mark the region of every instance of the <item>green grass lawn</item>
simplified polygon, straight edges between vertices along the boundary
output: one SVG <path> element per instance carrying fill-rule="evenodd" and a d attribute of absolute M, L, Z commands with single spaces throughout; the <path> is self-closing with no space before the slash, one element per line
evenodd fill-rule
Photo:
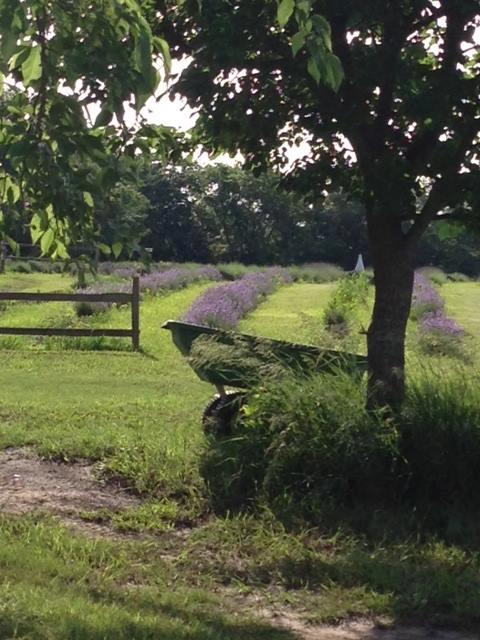
<path fill-rule="evenodd" d="M 315 335 L 313 329 L 313 325 L 321 325 L 321 317 L 328 300 L 335 287 L 335 283 L 323 284 L 306 284 L 289 285 L 281 288 L 271 296 L 240 324 L 240 330 L 270 338 L 293 341 L 301 343 L 310 343 L 314 341 Z"/>
<path fill-rule="evenodd" d="M 198 380 L 160 325 L 169 318 L 178 318 L 209 284 L 201 284 L 161 297 L 145 299 L 141 308 L 141 354 L 130 351 L 128 342 L 76 343 L 84 350 L 72 350 L 64 340 L 14 339 L 2 342 L 0 377 L 0 447 L 29 445 L 43 456 L 70 461 L 84 457 L 99 461 L 102 474 L 117 476 L 146 499 L 146 507 L 125 515 L 103 514 L 102 519 L 139 531 L 157 512 L 153 505 L 172 505 L 168 532 L 160 522 L 158 536 L 145 540 L 89 539 L 44 515 L 0 517 L 0 637 L 38 640 L 183 639 L 195 640 L 294 639 L 294 635 L 258 622 L 245 609 L 241 594 L 260 594 L 264 601 L 294 607 L 309 619 L 333 621 L 354 615 L 387 614 L 399 620 L 422 620 L 474 627 L 480 624 L 480 555 L 431 540 L 414 540 L 399 544 L 371 544 L 346 532 L 328 535 L 317 532 L 288 532 L 271 515 L 216 517 L 211 512 L 197 463 L 205 443 L 200 424 L 202 410 L 214 389 Z M 333 285 L 297 284 L 280 288 L 241 324 L 240 330 L 298 342 L 312 342 Z M 475 313 L 480 301 L 480 283 L 443 285 L 441 292 L 451 313 L 479 339 L 480 325 Z M 1 325 L 72 323 L 73 313 L 68 304 L 15 305 L 0 313 Z M 0 287 L 18 290 L 57 290 L 71 286 L 65 276 L 10 274 Z M 126 327 L 129 322 L 129 309 L 113 309 L 90 322 L 97 326 Z M 175 536 L 186 524 L 192 527 L 188 536 Z M 89 344 L 111 349 L 86 351 Z"/>
<path fill-rule="evenodd" d="M 476 282 L 470 282 L 466 283 L 449 283 L 442 286 L 440 292 L 446 302 L 447 312 L 454 318 L 470 333 L 476 338 L 480 339 L 480 283 Z"/>
<path fill-rule="evenodd" d="M 69 290 L 74 282 L 72 276 L 65 274 L 55 274 L 33 273 L 27 274 L 8 272 L 4 274 L 0 274 L 0 291 L 37 292 L 59 292 Z"/>
<path fill-rule="evenodd" d="M 195 285 L 186 290 L 150 300 L 142 305 L 141 322 L 142 353 L 127 351 L 88 351 L 60 350 L 65 340 L 42 340 L 37 345 L 34 339 L 15 338 L 14 349 L 3 350 L 3 363 L 0 372 L 1 408 L 4 424 L 0 437 L 1 446 L 34 445 L 41 454 L 70 459 L 75 457 L 108 458 L 112 471 L 119 466 L 127 479 L 135 488 L 154 491 L 158 484 L 172 481 L 172 491 L 187 479 L 195 485 L 196 461 L 202 437 L 199 424 L 202 409 L 213 389 L 199 381 L 172 344 L 169 333 L 159 328 L 166 319 L 178 317 L 208 285 Z M 23 324 L 27 315 L 32 325 L 48 319 L 54 325 L 73 313 L 67 304 L 46 303 L 31 305 L 19 305 L 5 311 L 1 321 L 7 325 Z M 129 324 L 129 309 L 111 309 L 96 320 L 95 325 L 123 327 Z M 118 348 L 129 348 L 128 342 L 118 340 Z M 56 316 L 51 310 L 57 305 Z"/>

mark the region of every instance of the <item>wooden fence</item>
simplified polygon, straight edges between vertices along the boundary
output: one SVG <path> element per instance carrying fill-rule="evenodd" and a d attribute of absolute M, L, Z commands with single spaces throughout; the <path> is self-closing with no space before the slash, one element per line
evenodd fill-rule
<path fill-rule="evenodd" d="M 138 350 L 140 346 L 140 298 L 139 277 L 134 276 L 132 286 L 132 291 L 128 293 L 37 293 L 11 292 L 0 292 L 0 301 L 45 302 L 91 302 L 126 303 L 131 305 L 131 329 L 86 328 L 82 329 L 72 328 L 36 328 L 0 327 L 0 335 L 49 336 L 88 337 L 104 336 L 109 337 L 126 337 L 131 338 L 133 349 Z"/>

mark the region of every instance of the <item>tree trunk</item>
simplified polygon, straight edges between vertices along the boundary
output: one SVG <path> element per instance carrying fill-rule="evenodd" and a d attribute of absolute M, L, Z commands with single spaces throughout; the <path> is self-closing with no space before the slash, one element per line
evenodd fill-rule
<path fill-rule="evenodd" d="M 367 406 L 371 408 L 382 407 L 399 408 L 403 402 L 405 391 L 405 339 L 407 323 L 410 311 L 414 276 L 414 251 L 412 246 L 407 244 L 399 222 L 386 216 L 376 216 L 375 220 L 369 220 L 369 236 L 374 269 L 375 300 L 371 323 L 367 335 L 369 376 Z"/>

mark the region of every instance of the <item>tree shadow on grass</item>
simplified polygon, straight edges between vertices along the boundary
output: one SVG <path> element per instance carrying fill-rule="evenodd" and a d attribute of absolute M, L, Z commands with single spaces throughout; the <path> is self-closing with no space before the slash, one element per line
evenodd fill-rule
<path fill-rule="evenodd" d="M 327 584 L 340 589 L 348 600 L 348 592 L 354 593 L 357 589 L 362 593 L 377 596 L 388 615 L 392 615 L 397 624 L 426 623 L 441 627 L 466 629 L 480 632 L 480 572 L 478 556 L 470 556 L 459 549 L 433 542 L 426 545 L 393 545 L 386 544 L 370 547 L 360 543 L 344 553 L 340 547 L 334 556 L 308 553 L 303 557 L 287 556 L 268 563 L 259 562 L 256 568 L 260 575 L 281 575 L 286 588 L 291 590 L 307 588 L 311 594 L 318 593 Z"/>
<path fill-rule="evenodd" d="M 18 608 L 10 614 L 3 612 L 0 624 L 0 638 L 31 638 L 35 640 L 198 640 L 297 640 L 298 636 L 287 631 L 276 629 L 265 623 L 252 621 L 237 620 L 211 612 L 198 610 L 188 611 L 179 606 L 159 606 L 155 608 L 124 608 L 120 614 L 97 619 L 87 606 L 84 612 L 65 609 L 57 611 L 56 616 L 51 609 L 46 620 L 42 616 L 34 613 L 24 618 Z"/>

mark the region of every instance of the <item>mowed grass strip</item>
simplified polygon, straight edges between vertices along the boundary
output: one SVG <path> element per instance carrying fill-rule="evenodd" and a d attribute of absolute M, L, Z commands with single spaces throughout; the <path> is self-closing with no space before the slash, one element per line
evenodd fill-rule
<path fill-rule="evenodd" d="M 281 287 L 270 296 L 256 310 L 240 323 L 238 330 L 275 339 L 307 343 L 312 342 L 312 331 L 310 322 L 322 324 L 322 314 L 330 296 L 336 287 L 335 283 L 319 284 L 302 283 Z"/>
<path fill-rule="evenodd" d="M 466 283 L 448 283 L 439 288 L 440 295 L 444 298 L 448 315 L 455 319 L 473 336 L 480 339 L 480 282 L 470 282 Z"/>
<path fill-rule="evenodd" d="M 20 273 L 8 272 L 4 274 L 0 274 L 0 291 L 24 292 L 33 293 L 40 292 L 44 293 L 69 291 L 72 287 L 74 280 L 69 274 L 59 274 L 37 273 L 24 274 Z"/>

